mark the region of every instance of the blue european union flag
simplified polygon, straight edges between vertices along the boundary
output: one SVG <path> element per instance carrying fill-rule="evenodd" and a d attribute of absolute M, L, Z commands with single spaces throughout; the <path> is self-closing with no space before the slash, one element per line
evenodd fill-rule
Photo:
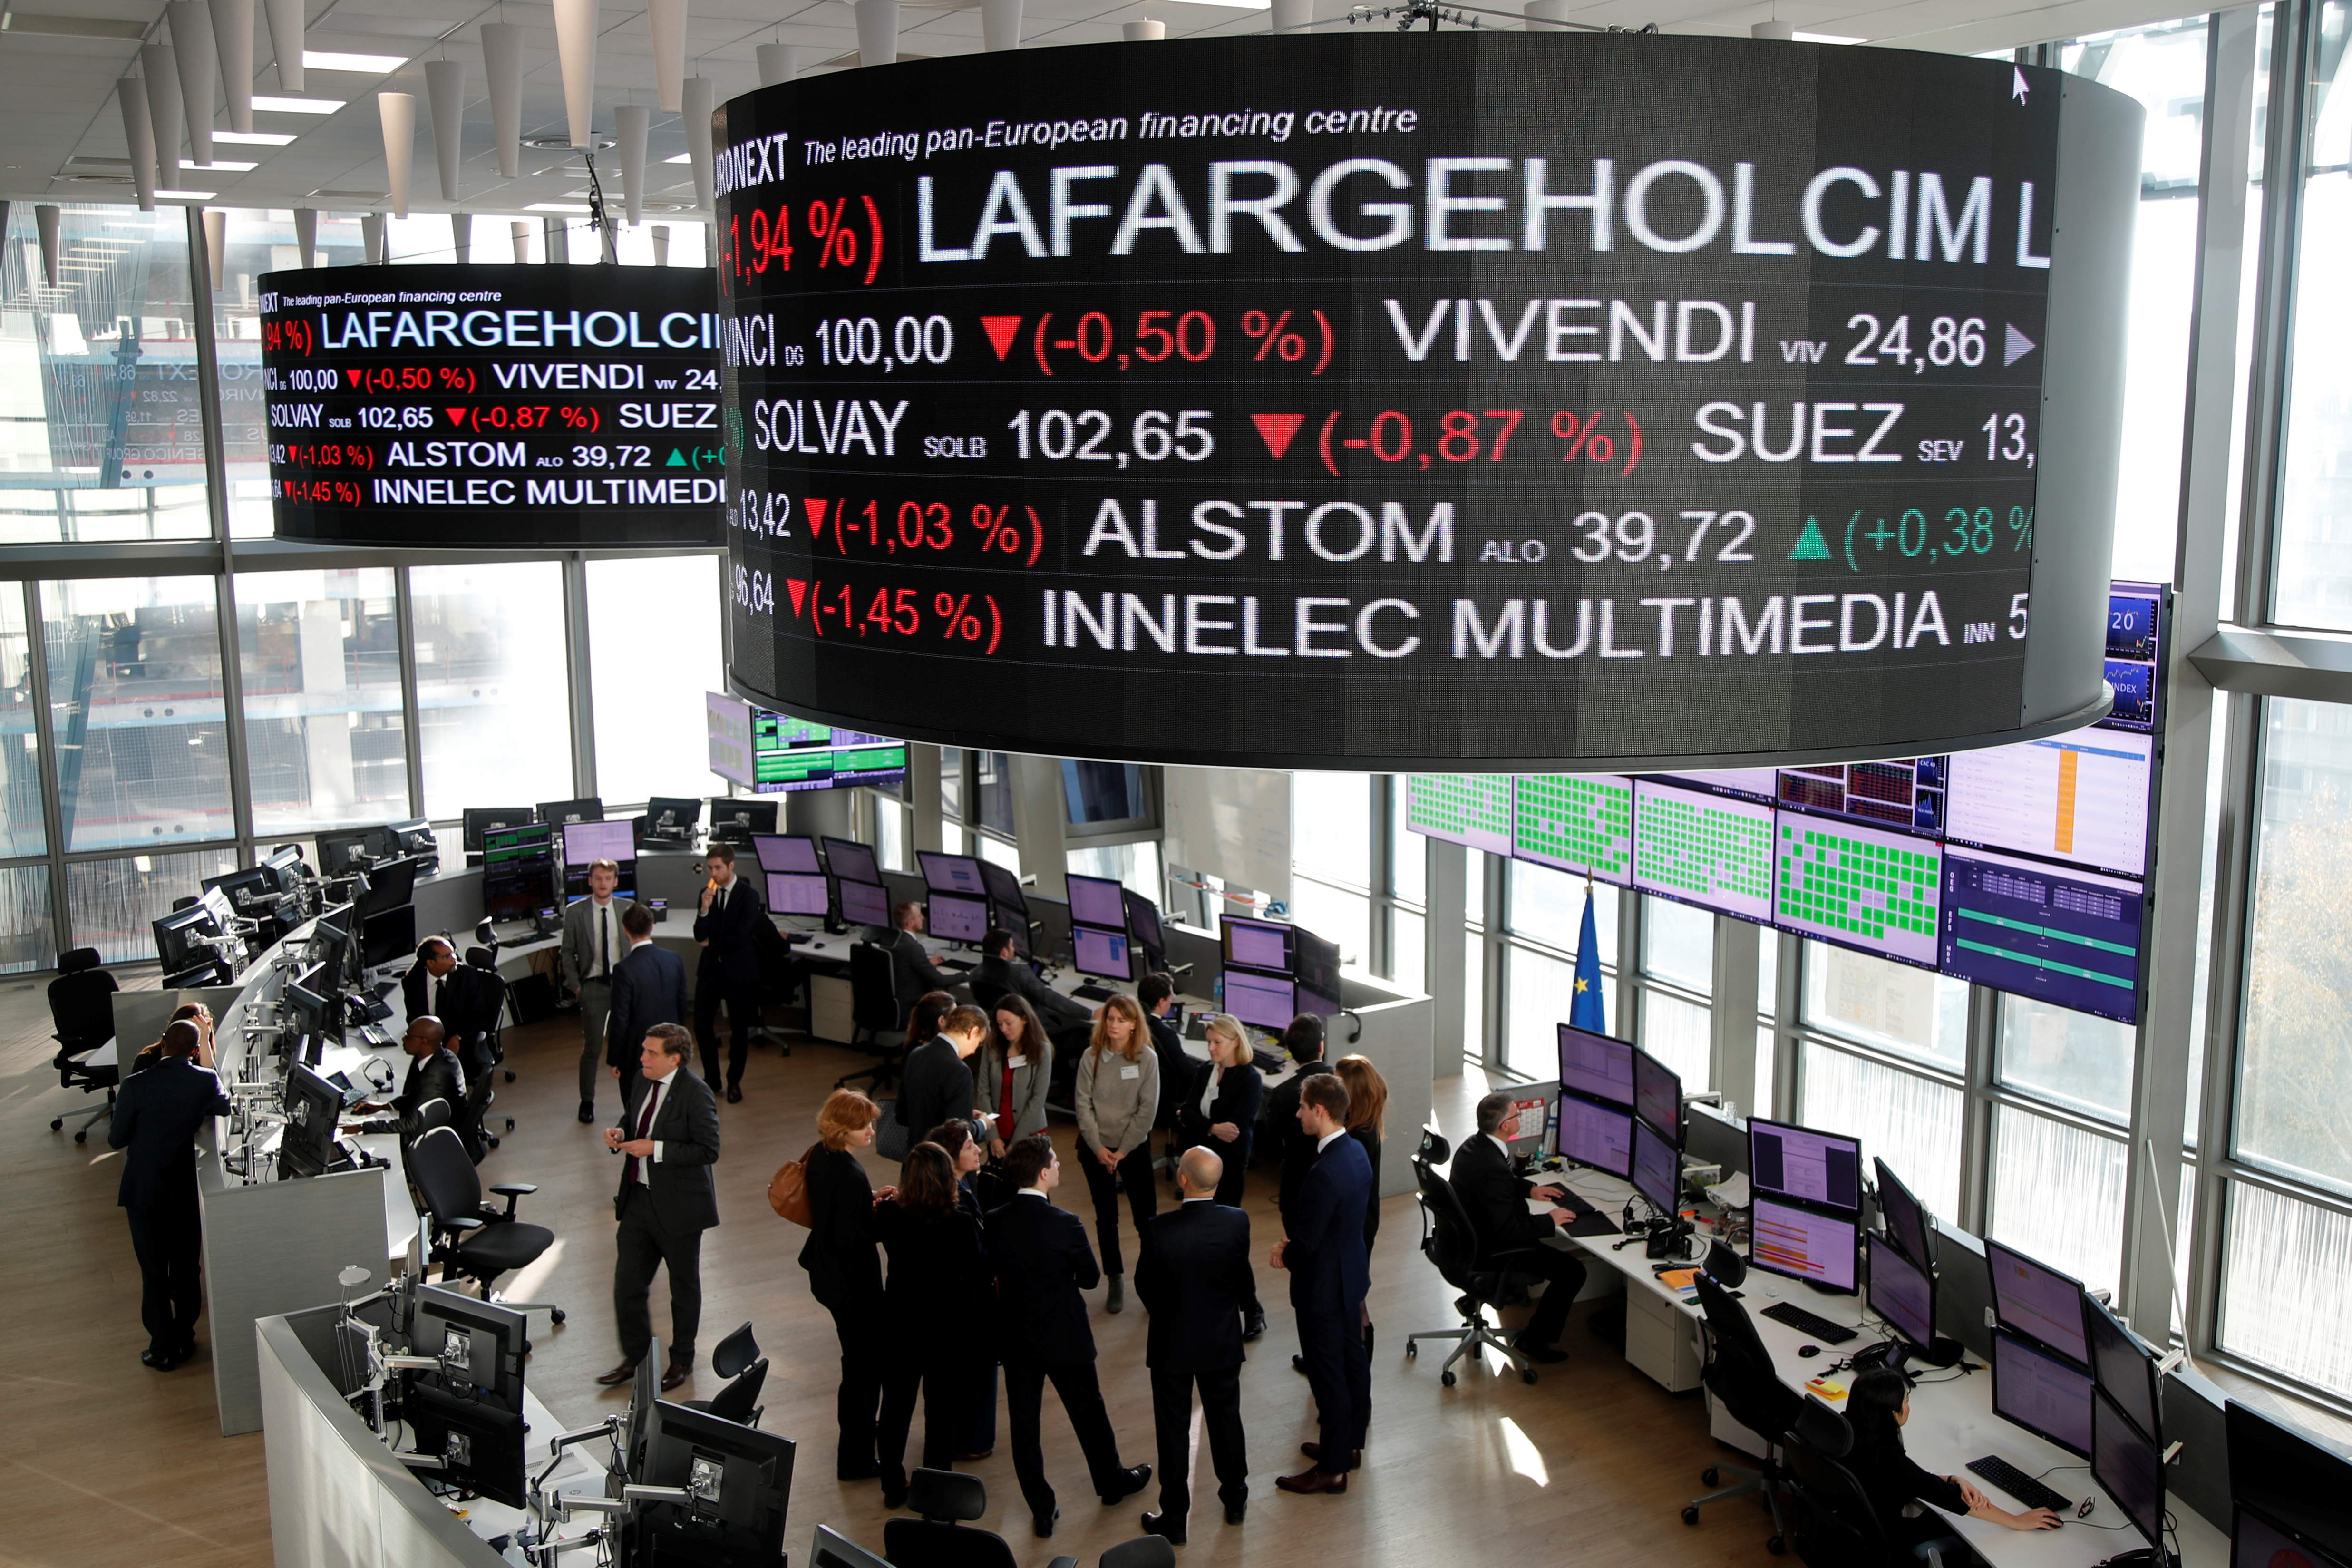
<path fill-rule="evenodd" d="M 1583 910 L 1573 987 L 1570 1024 L 1574 1027 L 1595 1034 L 1606 1035 L 1601 972 L 1592 888 L 1588 882 L 1587 900 Z"/>

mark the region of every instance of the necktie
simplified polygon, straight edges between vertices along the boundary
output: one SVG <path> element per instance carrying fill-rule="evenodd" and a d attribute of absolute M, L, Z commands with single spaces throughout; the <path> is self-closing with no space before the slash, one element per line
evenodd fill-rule
<path fill-rule="evenodd" d="M 716 891 L 713 901 L 713 913 L 724 909 L 730 889 L 728 886 L 721 886 Z"/>
<path fill-rule="evenodd" d="M 651 1125 L 662 1088 L 660 1083 L 650 1083 L 634 1137 L 639 1140 L 648 1139 Z M 634 1154 L 628 1157 L 625 1181 L 630 1184 L 641 1184 L 644 1180 L 640 1159 Z"/>
<path fill-rule="evenodd" d="M 609 920 L 609 906 L 597 910 L 598 927 L 598 962 L 597 973 L 600 978 L 610 978 Z"/>
<path fill-rule="evenodd" d="M 443 981 L 442 976 L 428 976 L 427 1015 L 438 1017 L 440 1014 L 438 1000 Z"/>

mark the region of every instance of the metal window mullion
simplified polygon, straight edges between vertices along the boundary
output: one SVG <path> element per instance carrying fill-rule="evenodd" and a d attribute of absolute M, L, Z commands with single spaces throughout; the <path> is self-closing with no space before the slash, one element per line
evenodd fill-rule
<path fill-rule="evenodd" d="M 2195 1353 L 2210 1352 L 2217 1342 L 2228 1183 L 2234 1168 L 2234 1124 L 2244 1017 L 2247 963 L 2253 909 L 2252 881 L 2257 867 L 2259 806 L 2266 743 L 2269 699 L 2235 700 L 2229 705 L 2222 796 L 2216 835 L 2215 884 L 2200 1107 L 2200 1152 L 2185 1294 L 2189 1317 L 2183 1338 Z"/>
<path fill-rule="evenodd" d="M 1506 1058 L 1505 1041 L 1508 1026 L 1507 983 L 1506 879 L 1510 862 L 1493 854 L 1482 854 L 1481 903 L 1483 924 L 1481 974 L 1481 1023 L 1480 1060 L 1490 1069 L 1500 1069 Z"/>
<path fill-rule="evenodd" d="M 412 567 L 400 567 L 394 572 L 396 634 L 399 645 L 405 764 L 411 816 L 424 816 L 426 812 L 422 750 L 421 714 Z"/>
<path fill-rule="evenodd" d="M 1775 933 L 1780 945 L 1776 964 L 1773 1072 L 1768 1110 L 1774 1118 L 1793 1121 L 1797 1100 L 1802 995 L 1803 939 L 1792 933 Z"/>
<path fill-rule="evenodd" d="M 244 720 L 240 637 L 238 634 L 233 571 L 228 570 L 225 568 L 215 579 L 216 595 L 217 640 L 222 665 L 221 685 L 224 698 L 225 728 L 229 764 L 233 834 L 242 863 L 253 863 L 256 843 L 246 729 Z"/>
<path fill-rule="evenodd" d="M 1393 979 L 1394 850 L 1391 795 L 1394 776 L 1377 773 L 1367 776 L 1370 800 L 1370 879 L 1372 891 L 1368 922 L 1366 966 L 1374 974 Z"/>
<path fill-rule="evenodd" d="M 566 651 L 566 691 L 569 709 L 572 786 L 576 798 L 590 798 L 598 795 L 589 641 L 590 628 L 585 589 L 584 558 L 575 551 L 563 555 L 561 564 Z"/>
<path fill-rule="evenodd" d="M 212 300 L 215 291 L 201 207 L 190 206 L 184 214 L 192 300 L 191 310 L 199 395 L 200 439 L 204 460 L 208 519 L 219 551 L 215 582 L 216 646 L 219 652 L 233 828 L 241 860 L 253 858 L 255 836 L 249 763 L 243 704 L 241 647 L 234 589 L 235 562 L 230 523 L 219 368 Z M 150 536 L 153 536 L 153 488 L 149 487 Z"/>
<path fill-rule="evenodd" d="M 1620 893 L 1617 952 L 1615 957 L 1615 991 L 1612 1010 L 1625 1040 L 1637 1040 L 1640 1022 L 1638 1012 L 1643 936 L 1646 897 L 1628 888 Z"/>
<path fill-rule="evenodd" d="M 1963 1058 L 1963 1114 L 1959 1184 L 1961 1228 L 1982 1237 L 1990 1216 L 1995 1097 L 1993 1088 L 1999 1001 L 1997 994 L 1981 986 L 1970 984 Z"/>
<path fill-rule="evenodd" d="M 37 584 L 27 578 L 20 586 L 26 627 L 29 694 L 32 701 L 47 860 L 50 869 L 50 896 L 53 931 L 58 954 L 74 947 L 66 884 L 64 833 L 46 645 L 46 626 L 41 616 Z"/>

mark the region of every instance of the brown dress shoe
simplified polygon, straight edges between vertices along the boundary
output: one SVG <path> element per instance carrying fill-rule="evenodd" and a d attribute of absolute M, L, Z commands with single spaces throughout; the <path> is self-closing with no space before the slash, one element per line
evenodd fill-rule
<path fill-rule="evenodd" d="M 1300 1447 L 1301 1454 L 1319 1463 L 1323 1452 L 1319 1442 L 1303 1442 Z M 1357 1448 L 1350 1451 L 1349 1469 L 1362 1468 L 1362 1449 Z"/>
<path fill-rule="evenodd" d="M 672 1363 L 663 1373 L 659 1385 L 661 1392 L 666 1393 L 670 1392 L 688 1382 L 691 1376 L 691 1367 Z"/>
<path fill-rule="evenodd" d="M 1345 1473 L 1329 1474 L 1318 1468 L 1292 1476 L 1277 1477 L 1276 1484 L 1279 1489 L 1296 1494 L 1307 1495 L 1345 1495 L 1349 1479 Z"/>
<path fill-rule="evenodd" d="M 624 1362 L 607 1373 L 599 1376 L 595 1380 L 598 1384 L 605 1386 L 616 1386 L 630 1383 L 635 1375 L 635 1363 Z"/>

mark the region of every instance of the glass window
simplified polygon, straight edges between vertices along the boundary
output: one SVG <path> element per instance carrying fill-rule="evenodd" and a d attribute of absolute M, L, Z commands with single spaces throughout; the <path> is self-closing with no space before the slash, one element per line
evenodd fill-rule
<path fill-rule="evenodd" d="M 1414 905 L 1427 903 L 1427 867 L 1429 840 L 1423 836 L 1407 831 L 1406 823 L 1409 806 L 1408 794 L 1402 775 L 1392 775 L 1390 794 L 1393 895 Z"/>
<path fill-rule="evenodd" d="M 2127 1143 L 2006 1105 L 1996 1109 L 1992 1140 L 1991 1237 L 2077 1279 L 2092 1289 L 2114 1288 L 2119 1276 Z"/>
<path fill-rule="evenodd" d="M 60 753 L 59 803 L 68 851 L 170 846 L 233 837 L 215 585 L 212 577 L 83 579 L 41 584 L 40 598 L 54 735 Z"/>
<path fill-rule="evenodd" d="M 1658 992 L 1643 989 L 1640 996 L 1641 1022 L 1635 1039 L 1642 1047 L 1677 1074 L 1686 1095 L 1714 1089 L 1710 1032 L 1710 1010 Z"/>
<path fill-rule="evenodd" d="M 1010 838 L 1015 836 L 1013 797 L 1014 787 L 1011 756 L 1002 752 L 974 752 L 978 811 L 974 825 L 989 828 Z"/>
<path fill-rule="evenodd" d="M 389 567 L 336 571 L 239 574 L 235 584 L 247 745 L 256 835 L 263 838 L 408 816 L 406 752 L 394 572 Z"/>
<path fill-rule="evenodd" d="M 210 536 L 186 238 L 187 214 L 176 206 L 143 214 L 130 206 L 61 204 L 55 289 L 46 284 L 34 203 L 12 203 L 0 251 L 0 544 L 198 538 Z"/>
<path fill-rule="evenodd" d="M 1292 773 L 1292 862 L 1296 868 L 1312 876 L 1354 887 L 1370 887 L 1371 827 L 1370 774 L 1351 773 L 1299 772 Z"/>
<path fill-rule="evenodd" d="M 1369 952 L 1370 901 L 1366 896 L 1302 876 L 1293 877 L 1291 917 L 1297 925 L 1339 945 L 1344 964 L 1363 966 Z"/>
<path fill-rule="evenodd" d="M 1902 1054 L 1918 1057 L 1958 1070 L 1964 1061 L 1969 987 L 1962 982 L 1870 955 L 1809 941 L 1804 943 L 1803 1021 L 1811 1026 Z"/>
<path fill-rule="evenodd" d="M 2242 1182 L 2229 1185 L 2218 1340 L 2224 1349 L 2337 1397 L 2352 1399 L 2352 1340 L 2342 1332 L 2346 1280 L 2352 1278 L 2352 1218 Z"/>
<path fill-rule="evenodd" d="M 44 852 L 47 843 L 42 791 L 42 777 L 29 669 L 29 642 L 20 584 L 0 584 L 0 858 L 36 855 Z"/>
<path fill-rule="evenodd" d="M 231 535 L 237 539 L 271 537 L 274 528 L 268 468 L 259 303 L 255 279 L 270 271 L 299 266 L 290 210 L 228 209 L 226 213 L 224 264 L 212 300 L 222 409 L 223 442 Z"/>
<path fill-rule="evenodd" d="M 894 797 L 876 792 L 870 795 L 874 835 L 874 846 L 879 866 L 890 869 L 905 869 L 905 837 L 902 806 Z"/>
<path fill-rule="evenodd" d="M 1132 891 L 1150 900 L 1156 907 L 1165 907 L 1166 893 L 1162 884 L 1160 847 L 1157 842 L 1146 842 L 1111 847 L 1071 848 L 1066 851 L 1066 869 L 1078 874 L 1115 879 Z"/>
<path fill-rule="evenodd" d="M 2277 620 L 2289 624 L 2336 629 L 2352 629 L 2352 489 L 2344 477 L 2352 471 L 2352 361 L 2341 350 L 2352 337 L 2352 296 L 2336 284 L 2343 257 L 2352 247 L 2352 98 L 2330 90 L 2333 76 L 2340 70 L 2347 19 L 2346 0 L 2326 0 L 2313 19 L 2325 41 L 2315 52 L 2310 99 L 2315 110 L 2307 147 L 2290 357 L 2292 381 L 2285 413 L 2284 478 L 2274 582 Z"/>
<path fill-rule="evenodd" d="M 1757 1009 L 1759 1014 L 1773 1015 L 1777 1010 L 1778 960 L 1780 947 L 1779 933 L 1768 928 L 1760 933 L 1758 977 Z"/>
<path fill-rule="evenodd" d="M 1616 968 L 1620 889 L 1558 870 L 1524 862 L 1503 862 L 1507 879 L 1507 922 L 1511 932 L 1577 957 L 1588 887 L 1594 909 L 1600 963 L 1607 972 Z"/>
<path fill-rule="evenodd" d="M 977 835 L 976 839 L 976 849 L 979 858 L 1017 872 L 1021 869 L 1018 845 L 991 835 Z"/>
<path fill-rule="evenodd" d="M 1759 1024 L 1757 1034 L 1754 1085 L 1748 1097 L 1740 1096 L 1736 1089 L 1727 1088 L 1725 1091 L 1732 1097 L 1725 1108 L 1727 1113 L 1736 1115 L 1752 1111 L 1769 1116 L 1773 1114 L 1772 1097 L 1778 1038 L 1772 1026 Z"/>
<path fill-rule="evenodd" d="M 940 767 L 941 809 L 945 820 L 959 822 L 963 820 L 963 785 L 964 751 L 956 747 L 940 747 Z"/>
<path fill-rule="evenodd" d="M 1409 992 L 1422 993 L 1426 991 L 1428 984 L 1426 967 L 1426 918 L 1421 915 L 1400 910 L 1391 911 L 1391 966 L 1388 977 Z"/>
<path fill-rule="evenodd" d="M 2347 1085 L 2352 1085 L 2352 1035 L 2345 1029 L 2343 997 L 2352 985 L 2352 947 L 2346 943 L 2342 890 L 2352 884 L 2352 838 L 2342 826 L 2352 802 L 2352 707 L 2271 698 L 2267 707 L 2263 795 L 2251 899 L 2245 1010 L 2240 1047 L 2234 1143 L 2238 1157 L 2339 1189 L 2352 1190 L 2352 1146 L 2345 1137 Z"/>
<path fill-rule="evenodd" d="M 2000 998 L 2000 1078 L 2009 1087 L 2122 1125 L 2129 1121 L 2136 1034 L 2131 1026 L 2029 998 L 2005 994 Z"/>
<path fill-rule="evenodd" d="M 723 793 L 727 783 L 709 770 L 706 721 L 700 693 L 725 689 L 719 607 L 721 558 L 709 553 L 650 558 L 586 561 L 585 584 L 598 795 L 609 804 L 641 804 L 654 795 L 693 796 Z"/>
<path fill-rule="evenodd" d="M 528 804 L 572 796 L 561 565 L 549 561 L 410 568 L 422 761 L 427 816 L 454 820 L 468 805 Z M 697 712 L 695 755 L 705 752 Z"/>
<path fill-rule="evenodd" d="M 1150 824 L 1152 813 L 1142 767 L 1136 764 L 1068 760 L 1062 761 L 1066 820 L 1073 825 Z"/>
<path fill-rule="evenodd" d="M 1515 944 L 1504 949 L 1504 975 L 1507 994 L 1506 1031 L 1501 1056 L 1504 1068 L 1528 1079 L 1549 1079 L 1559 1077 L 1558 1026 L 1570 1019 L 1574 1000 L 1574 968 L 1567 963 Z M 1479 971 L 1474 948 L 1468 975 L 1470 992 L 1476 992 Z"/>
<path fill-rule="evenodd" d="M 96 947 L 105 963 L 152 962 L 157 957 L 151 921 L 169 912 L 175 900 L 199 895 L 204 879 L 226 873 L 236 867 L 235 849 L 223 847 L 181 853 L 142 854 L 118 858 L 71 862 L 67 866 L 68 915 L 76 945 Z"/>
<path fill-rule="evenodd" d="M 52 923 L 50 869 L 47 865 L 37 864 L 0 868 L 0 973 L 15 973 L 56 967 L 58 952 Z"/>
<path fill-rule="evenodd" d="M 1642 931 L 1643 967 L 1644 973 L 1670 980 L 1704 994 L 1711 994 L 1716 917 L 1706 910 L 1659 898 L 1644 897 Z"/>
<path fill-rule="evenodd" d="M 1486 1053 L 1484 934 L 1475 930 L 1465 930 L 1464 936 L 1465 948 L 1464 1020 L 1464 1053 L 1466 1059 L 1474 1062 L 1484 1061 Z M 1552 1070 L 1556 1072 L 1556 1058 Z"/>
<path fill-rule="evenodd" d="M 1884 1156 L 1928 1208 L 1948 1219 L 1958 1215 L 1963 1103 L 1961 1092 L 1947 1085 L 1809 1040 L 1801 1044 L 1795 1121 L 1800 1124 L 1861 1139 L 1864 1160 Z"/>

